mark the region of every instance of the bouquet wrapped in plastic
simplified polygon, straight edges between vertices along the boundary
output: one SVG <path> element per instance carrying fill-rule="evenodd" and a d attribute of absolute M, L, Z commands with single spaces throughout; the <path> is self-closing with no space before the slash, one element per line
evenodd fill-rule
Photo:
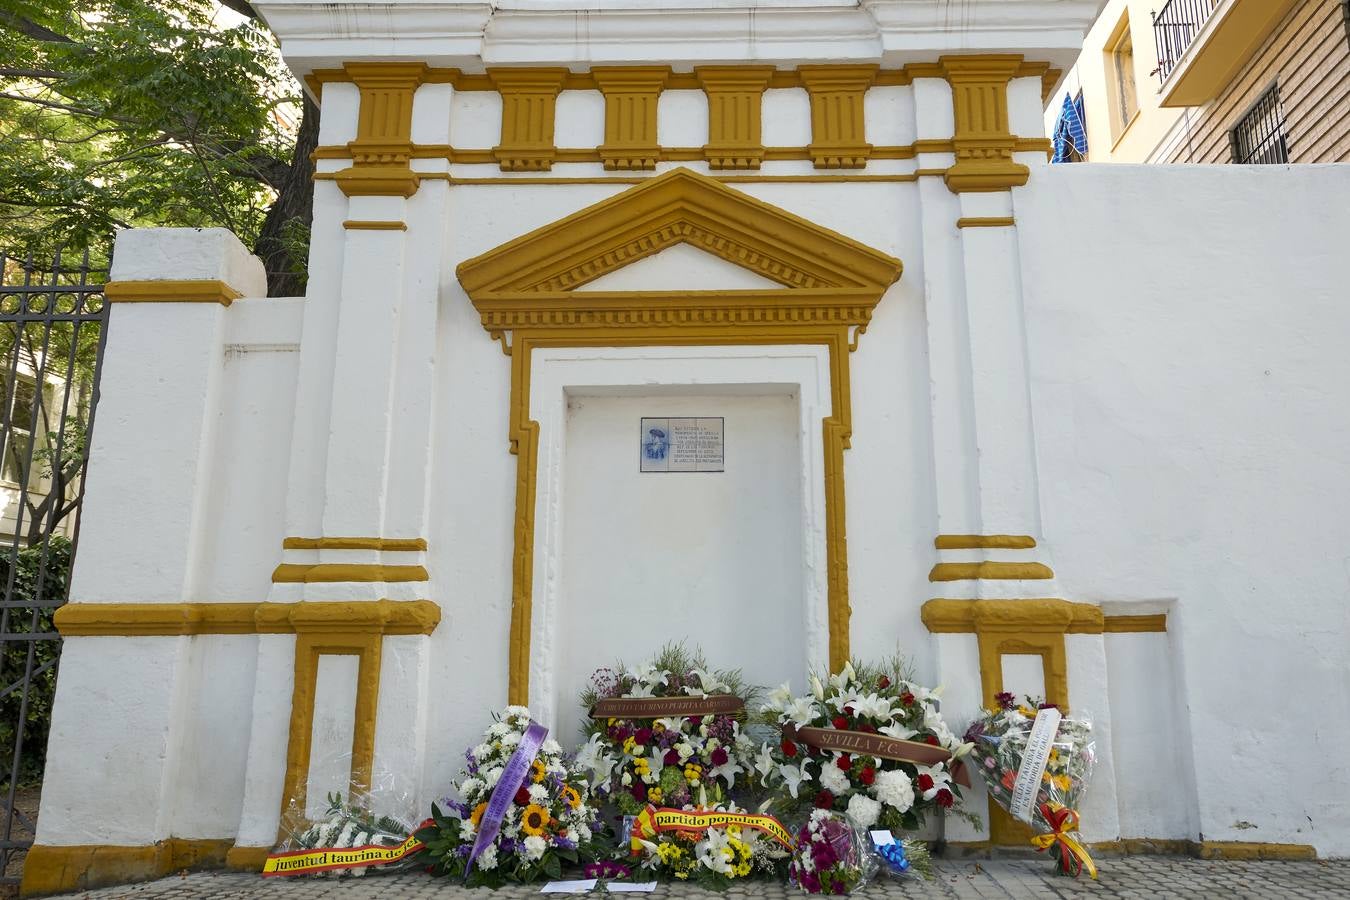
<path fill-rule="evenodd" d="M 877 861 L 868 850 L 862 833 L 853 826 L 846 816 L 823 809 L 814 809 L 798 833 L 789 868 L 789 880 L 804 892 L 812 894 L 847 894 L 865 885 L 877 870 Z"/>
<path fill-rule="evenodd" d="M 965 739 L 973 745 L 969 755 L 970 764 L 985 777 L 990 796 L 1015 818 L 1032 826 L 1036 834 L 1032 842 L 1040 851 L 1055 847 L 1058 872 L 1076 877 L 1085 869 L 1095 880 L 1097 871 L 1077 832 L 1079 803 L 1095 764 L 1095 747 L 1089 718 L 1064 716 L 1056 706 L 1027 698 L 1023 706 L 1008 692 L 996 695 L 998 705 L 971 724 Z"/>
<path fill-rule="evenodd" d="M 578 865 L 595 859 L 595 833 L 599 825 L 585 776 L 571 766 L 557 742 L 547 737 L 547 729 L 531 720 L 529 709 L 511 705 L 487 731 L 483 742 L 465 752 L 466 767 L 456 788 L 462 800 L 450 800 L 446 811 L 433 804 L 433 817 L 416 834 L 425 846 L 418 859 L 435 873 L 463 879 L 471 886 L 528 883 L 542 877 L 559 878 L 564 867 Z"/>
<path fill-rule="evenodd" d="M 639 880 L 661 877 L 693 882 L 713 890 L 722 890 L 743 879 L 759 876 L 781 878 L 792 848 L 791 835 L 777 819 L 764 813 L 751 813 L 728 801 L 715 804 L 708 804 L 705 791 L 700 790 L 698 803 L 679 809 L 649 806 L 637 815 L 626 819 L 631 856 Z"/>

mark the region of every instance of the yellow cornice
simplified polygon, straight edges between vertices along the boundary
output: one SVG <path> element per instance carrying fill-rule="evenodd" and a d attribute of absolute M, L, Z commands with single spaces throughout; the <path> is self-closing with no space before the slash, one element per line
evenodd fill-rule
<path fill-rule="evenodd" d="M 921 611 L 922 621 L 931 633 L 978 633 L 994 631 L 1024 633 L 1085 634 L 1102 633 L 1104 618 L 1100 607 L 1091 604 L 1070 602 L 1061 599 L 1045 598 L 1018 600 L 980 600 L 934 599 L 925 603 Z"/>
<path fill-rule="evenodd" d="M 946 182 L 953 192 L 981 192 L 1006 190 L 1026 183 L 1031 170 L 1013 160 L 1017 139 L 1010 131 L 1007 98 L 1007 86 L 1026 63 L 1020 55 L 982 54 L 963 56 L 942 56 L 938 64 L 951 87 L 955 126 L 953 141 L 957 164 L 947 171 Z"/>
<path fill-rule="evenodd" d="M 943 582 L 967 580 L 1045 580 L 1054 578 L 1053 570 L 1043 564 L 1034 562 L 1017 562 L 986 561 L 982 562 L 954 562 L 940 563 L 934 566 L 929 575 L 930 582 Z"/>
<path fill-rule="evenodd" d="M 405 222 L 393 220 L 344 220 L 342 224 L 345 230 L 407 231 L 407 226 Z"/>
<path fill-rule="evenodd" d="M 1034 537 L 1022 535 L 938 535 L 934 542 L 935 548 L 941 550 L 981 549 L 1033 549 L 1038 545 Z"/>
<path fill-rule="evenodd" d="M 430 600 L 399 601 L 395 600 L 338 602 L 308 601 L 289 603 L 69 603 L 55 611 L 54 623 L 63 637 L 90 636 L 168 636 L 222 634 L 291 633 L 306 631 L 332 630 L 390 634 L 430 634 L 439 622 L 441 609 Z"/>
<path fill-rule="evenodd" d="M 322 537 L 316 538 L 288 537 L 283 540 L 283 549 L 307 550 L 365 550 L 388 551 L 425 551 L 428 547 L 426 540 L 422 538 L 397 539 L 370 537 Z"/>
<path fill-rule="evenodd" d="M 424 567 L 416 565 L 391 565 L 347 563 L 294 564 L 284 563 L 277 566 L 272 575 L 272 582 L 277 583 L 382 582 L 387 583 L 429 581 L 429 575 Z"/>
<path fill-rule="evenodd" d="M 409 165 L 412 147 L 411 136 L 412 109 L 415 90 L 426 79 L 427 67 L 420 63 L 352 62 L 342 69 L 349 80 L 358 86 L 359 98 L 357 137 L 347 145 L 353 160 L 353 166 L 338 175 L 337 185 L 348 196 L 391 195 L 408 197 L 415 193 L 418 182 Z"/>
<path fill-rule="evenodd" d="M 1008 217 L 963 217 L 958 219 L 956 224 L 958 229 L 977 228 L 1011 227 L 1015 225 L 1015 219 L 1009 215 Z"/>
<path fill-rule="evenodd" d="M 415 193 L 420 183 L 419 175 L 405 166 L 375 166 L 365 167 L 355 166 L 336 173 L 334 179 L 339 187 L 346 196 L 393 196 L 410 197 Z"/>
<path fill-rule="evenodd" d="M 1108 633 L 1134 633 L 1167 632 L 1167 614 L 1105 616 L 1104 631 Z"/>
<path fill-rule="evenodd" d="M 243 295 L 221 280 L 126 280 L 109 282 L 104 287 L 104 297 L 109 302 L 201 302 L 218 303 L 226 306 Z"/>

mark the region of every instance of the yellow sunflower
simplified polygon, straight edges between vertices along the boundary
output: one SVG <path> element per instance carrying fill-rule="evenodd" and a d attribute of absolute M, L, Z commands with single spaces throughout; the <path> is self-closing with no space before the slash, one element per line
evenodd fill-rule
<path fill-rule="evenodd" d="M 562 789 L 562 797 L 570 808 L 577 809 L 581 804 L 581 798 L 578 792 L 574 788 L 569 785 L 564 785 Z"/>
<path fill-rule="evenodd" d="M 532 764 L 531 769 L 531 775 L 534 783 L 539 783 L 543 781 L 545 777 L 546 771 L 544 764 L 540 761 L 536 759 Z"/>
<path fill-rule="evenodd" d="M 551 816 L 547 810 L 535 804 L 531 804 L 526 807 L 521 820 L 521 829 L 526 835 L 542 836 L 551 821 Z"/>
<path fill-rule="evenodd" d="M 478 826 L 488 806 L 488 802 L 482 802 L 475 807 L 470 816 L 471 821 L 476 828 Z"/>

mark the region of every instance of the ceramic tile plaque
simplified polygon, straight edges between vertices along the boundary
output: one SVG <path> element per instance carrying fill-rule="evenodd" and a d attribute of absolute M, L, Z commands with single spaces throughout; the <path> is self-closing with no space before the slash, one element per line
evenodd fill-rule
<path fill-rule="evenodd" d="M 643 417 L 640 421 L 640 439 L 639 444 L 640 472 L 724 472 L 724 417 Z"/>

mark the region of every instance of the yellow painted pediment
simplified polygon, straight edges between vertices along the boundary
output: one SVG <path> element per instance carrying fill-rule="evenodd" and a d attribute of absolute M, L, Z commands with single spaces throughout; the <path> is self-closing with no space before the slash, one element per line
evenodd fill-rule
<path fill-rule="evenodd" d="M 686 168 L 679 167 L 459 264 L 457 277 L 482 317 L 484 327 L 495 335 L 528 327 L 606 326 L 751 322 L 864 326 L 885 290 L 901 276 L 900 260 Z M 679 244 L 686 244 L 755 274 L 771 283 L 758 288 L 711 290 L 577 290 L 592 281 Z"/>

